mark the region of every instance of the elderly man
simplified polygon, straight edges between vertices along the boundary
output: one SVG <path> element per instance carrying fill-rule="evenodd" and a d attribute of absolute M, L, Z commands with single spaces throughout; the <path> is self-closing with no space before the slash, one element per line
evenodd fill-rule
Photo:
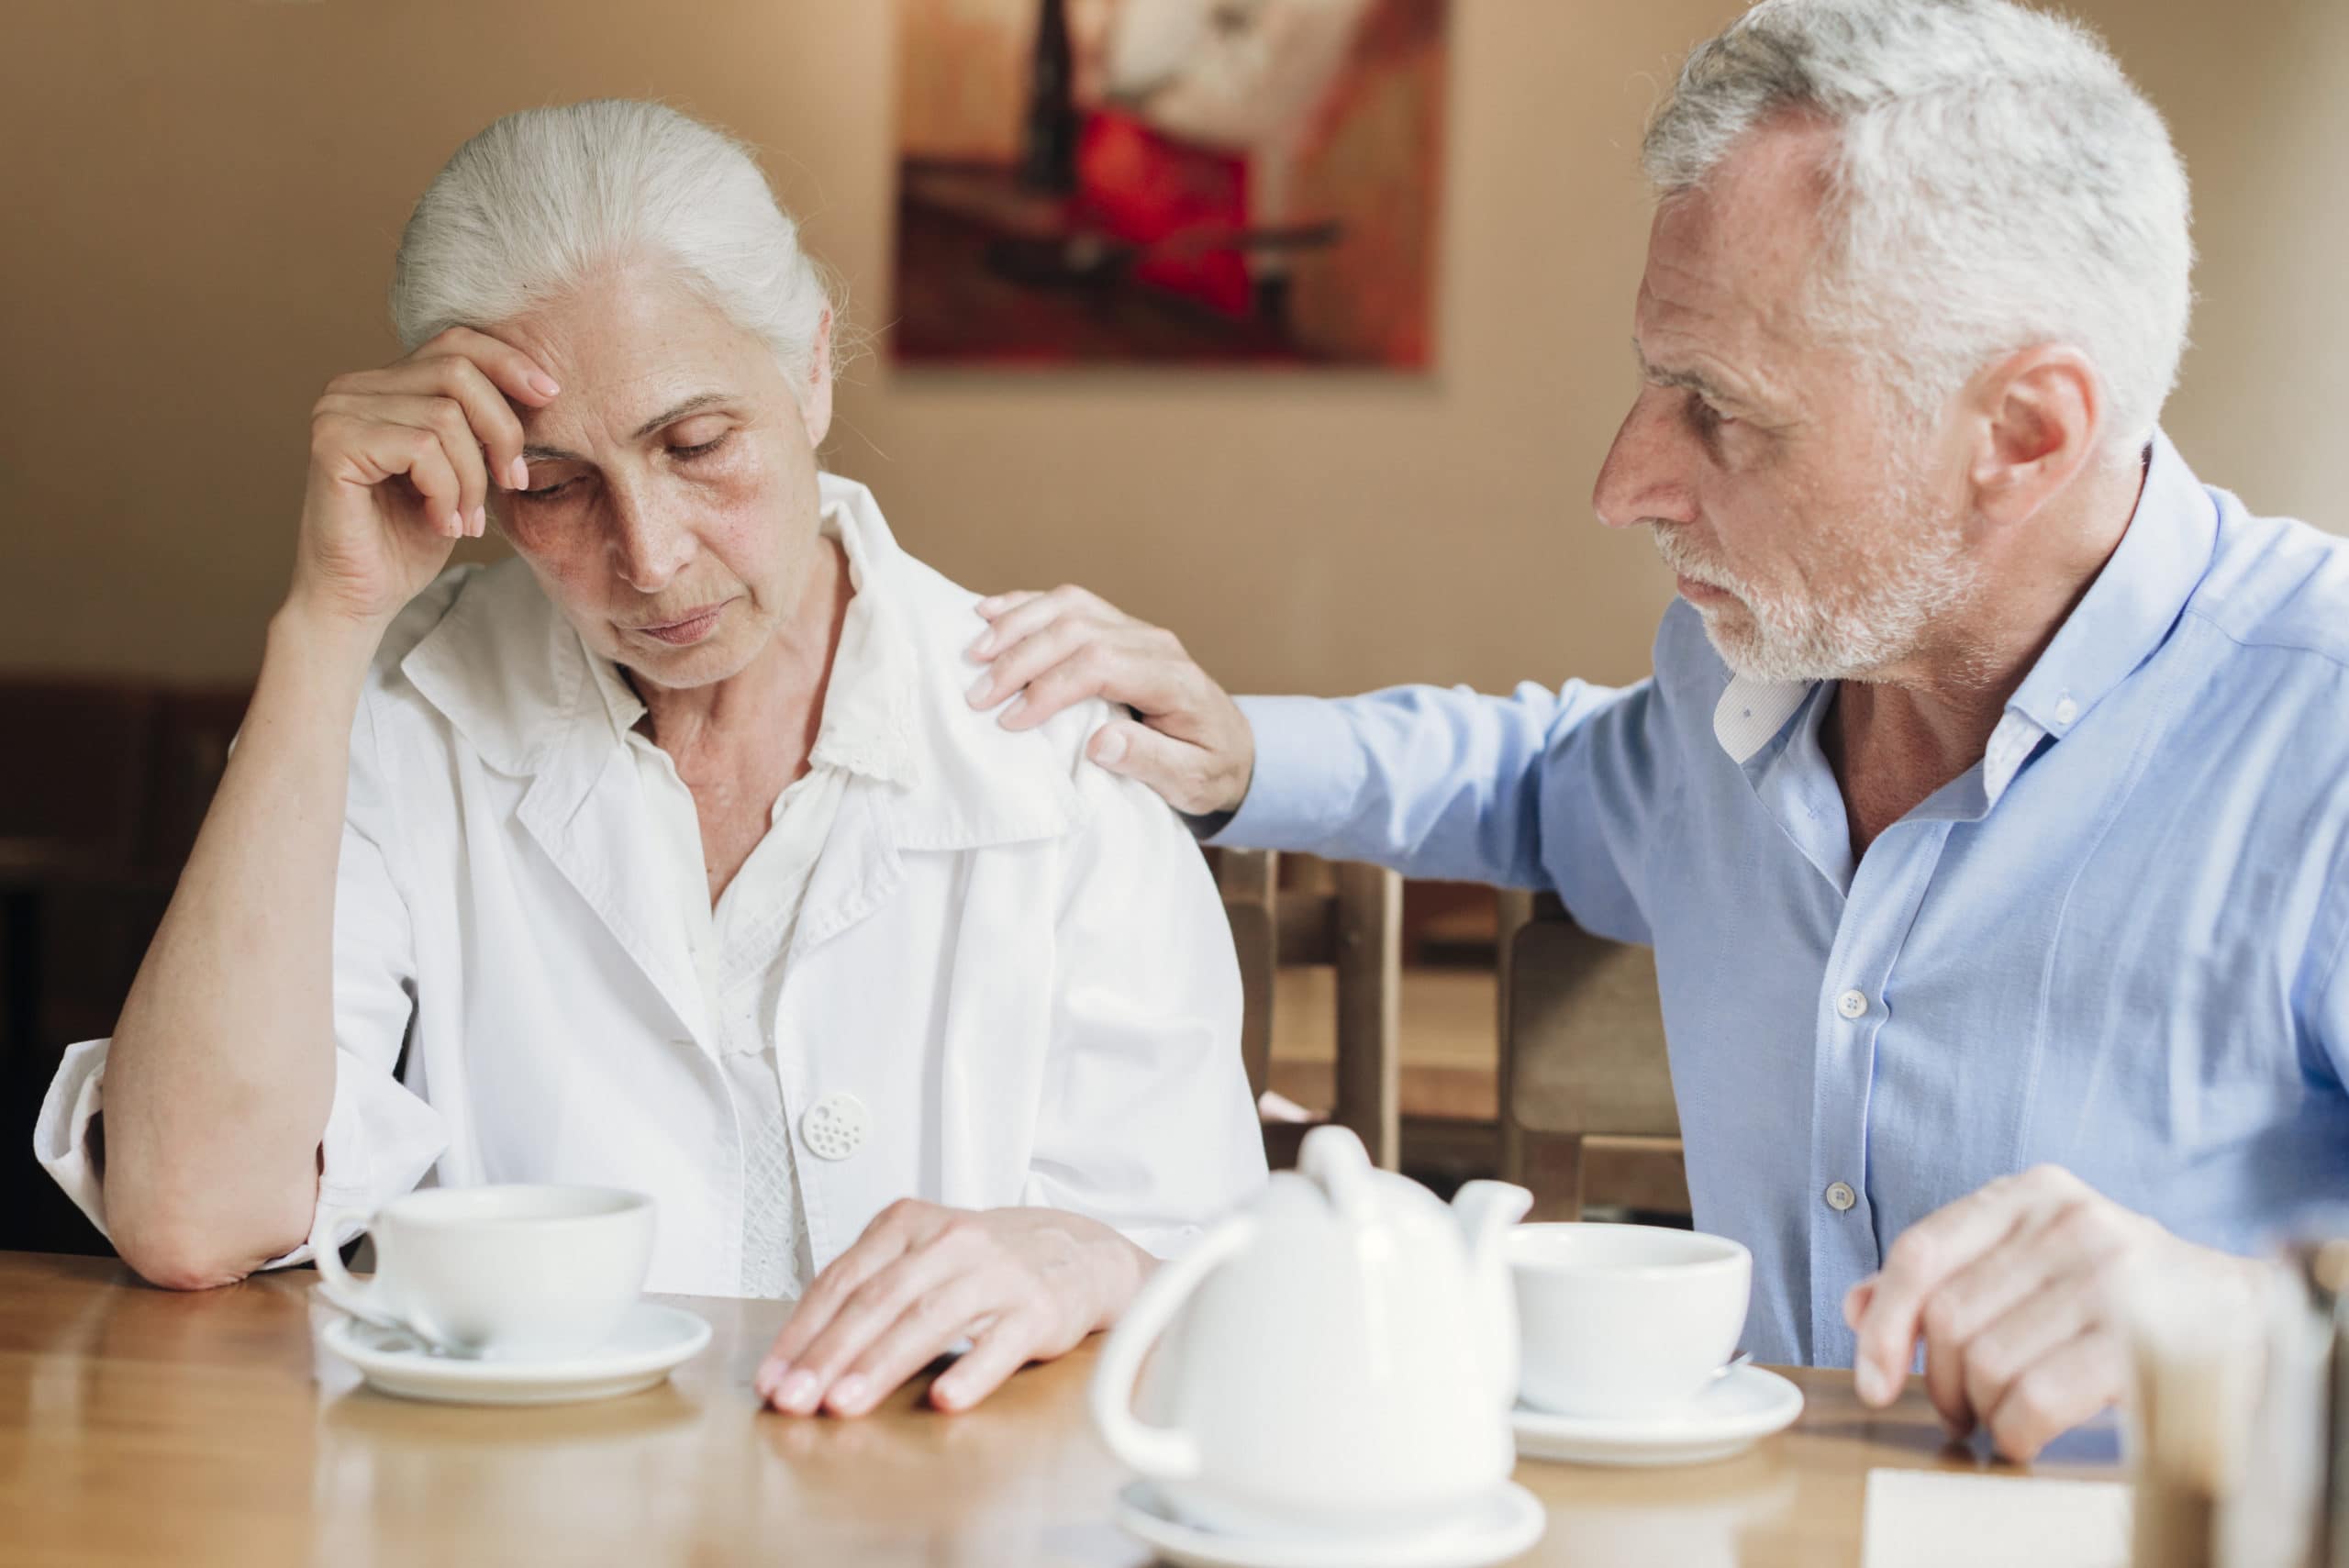
<path fill-rule="evenodd" d="M 1173 640 L 1071 588 L 986 603 L 978 705 L 1026 692 L 1003 722 L 1029 726 L 1094 693 L 1139 713 L 1094 737 L 1089 755 L 1210 821 L 1219 841 L 1382 861 L 1411 874 L 1552 888 L 1591 930 L 1654 946 L 1698 1224 L 1747 1242 L 1757 1264 L 1747 1345 L 1759 1359 L 1852 1365 L 1864 1399 L 1891 1400 L 1922 1349 L 1926 1385 L 1954 1432 L 1984 1425 L 2018 1459 L 2112 1401 L 2124 1377 L 2110 1287 L 2124 1267 L 2233 1270 L 2304 1203 L 2349 1196 L 2349 550 L 2297 522 L 2265 520 L 2196 479 L 2156 423 L 2185 339 L 2190 258 L 2185 180 L 2160 119 L 2092 36 L 2002 0 L 1767 0 L 1692 55 L 1644 143 L 1660 196 L 1633 323 L 1642 385 L 1596 483 L 1601 521 L 1648 529 L 1679 581 L 1642 684 L 1492 696 L 1415 687 L 1341 701 L 1226 698 Z"/>

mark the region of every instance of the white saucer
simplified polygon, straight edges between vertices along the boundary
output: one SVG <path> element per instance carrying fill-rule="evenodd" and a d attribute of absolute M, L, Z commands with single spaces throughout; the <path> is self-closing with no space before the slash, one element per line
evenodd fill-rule
<path fill-rule="evenodd" d="M 1563 1416 L 1519 1405 L 1511 1414 L 1520 1457 L 1613 1466 L 1653 1466 L 1698 1463 L 1728 1458 L 1792 1424 L 1805 1407 L 1802 1393 L 1784 1376 L 1747 1364 L 1728 1372 L 1687 1406 L 1664 1416 L 1625 1418 Z"/>
<path fill-rule="evenodd" d="M 649 1302 L 639 1302 L 606 1346 L 592 1354 L 558 1361 L 529 1362 L 464 1359 L 433 1354 L 410 1335 L 340 1317 L 321 1332 L 325 1346 L 360 1369 L 368 1383 L 384 1393 L 413 1399 L 454 1403 L 505 1405 L 556 1404 L 612 1397 L 651 1386 L 708 1345 L 711 1325 L 693 1313 Z"/>
<path fill-rule="evenodd" d="M 1135 1482 L 1119 1493 L 1115 1522 L 1176 1568 L 1487 1568 L 1520 1555 L 1540 1539 L 1547 1523 L 1542 1504 L 1522 1486 L 1508 1482 L 1464 1510 L 1457 1522 L 1435 1530 L 1367 1540 L 1359 1537 L 1265 1540 L 1206 1530 L 1175 1518 L 1150 1482 Z"/>

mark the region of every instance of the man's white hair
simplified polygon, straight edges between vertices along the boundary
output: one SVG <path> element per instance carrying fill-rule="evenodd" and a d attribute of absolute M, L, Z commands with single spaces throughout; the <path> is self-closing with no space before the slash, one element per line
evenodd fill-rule
<path fill-rule="evenodd" d="M 609 99 L 521 111 L 500 118 L 462 145 L 423 194 L 404 229 L 389 297 L 395 331 L 411 350 L 451 325 L 486 328 L 561 297 L 603 272 L 639 264 L 667 268 L 730 320 L 770 345 L 796 393 L 809 384 L 821 323 L 832 312 L 835 345 L 841 337 L 834 293 L 819 266 L 800 249 L 796 221 L 776 201 L 749 149 L 722 132 L 658 103 Z"/>
<path fill-rule="evenodd" d="M 2104 435 L 2115 455 L 2148 440 L 2176 377 L 2190 314 L 2192 254 L 2187 177 L 2160 117 L 2094 34 L 2076 22 L 2000 0 L 1765 0 L 1691 54 L 1648 129 L 1642 156 L 1650 180 L 1666 195 L 1699 187 L 1755 127 L 1787 114 L 1819 116 L 1839 132 L 1821 216 L 1829 250 L 1808 306 L 1821 333 L 1879 361 L 1892 391 L 1916 413 L 1928 414 L 1987 363 L 2019 348 L 2052 342 L 2077 347 L 2097 368 L 2107 406 Z"/>

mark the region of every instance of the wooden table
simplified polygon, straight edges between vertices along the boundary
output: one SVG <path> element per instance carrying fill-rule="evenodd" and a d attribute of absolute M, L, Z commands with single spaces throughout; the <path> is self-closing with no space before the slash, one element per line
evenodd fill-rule
<path fill-rule="evenodd" d="M 1126 1475 L 1095 1443 L 1081 1410 L 1091 1350 L 1024 1373 L 979 1410 L 951 1418 L 920 1407 L 907 1390 L 864 1420 L 795 1419 L 759 1411 L 748 1382 L 783 1313 L 782 1303 L 696 1298 L 684 1304 L 713 1320 L 714 1344 L 667 1385 L 618 1401 L 541 1409 L 440 1407 L 376 1396 L 314 1341 L 308 1272 L 282 1273 L 202 1296 L 140 1287 L 116 1263 L 0 1253 L 0 1564 L 158 1562 L 368 1568 L 406 1563 L 922 1564 L 927 1568 L 1141 1568 L 1149 1555 L 1110 1524 L 1109 1501 Z M 1975 1468 L 1983 1461 L 1945 1445 L 1929 1409 L 1915 1396 L 1883 1416 L 1862 1412 L 1841 1373 L 1796 1372 L 1810 1400 L 1799 1427 L 1732 1462 L 1675 1471 L 1608 1472 L 1528 1462 L 1517 1474 L 1549 1507 L 1549 1531 L 1526 1563 L 1831 1568 L 1857 1562 L 1864 1478 L 1872 1466 Z M 2111 1474 L 2110 1436 L 2100 1452 L 2043 1471 Z"/>

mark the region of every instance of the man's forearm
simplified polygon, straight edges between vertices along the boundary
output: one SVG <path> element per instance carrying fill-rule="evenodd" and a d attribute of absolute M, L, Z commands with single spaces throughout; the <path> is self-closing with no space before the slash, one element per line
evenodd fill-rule
<path fill-rule="evenodd" d="M 1541 815 L 1544 772 L 1559 738 L 1613 700 L 1615 693 L 1575 686 L 1563 695 L 1526 685 L 1508 698 L 1431 686 L 1408 686 L 1349 698 L 1244 697 L 1238 699 L 1255 734 L 1256 758 L 1248 795 L 1210 841 L 1226 847 L 1293 851 L 1390 866 L 1408 876 L 1531 887 L 1545 885 Z"/>

